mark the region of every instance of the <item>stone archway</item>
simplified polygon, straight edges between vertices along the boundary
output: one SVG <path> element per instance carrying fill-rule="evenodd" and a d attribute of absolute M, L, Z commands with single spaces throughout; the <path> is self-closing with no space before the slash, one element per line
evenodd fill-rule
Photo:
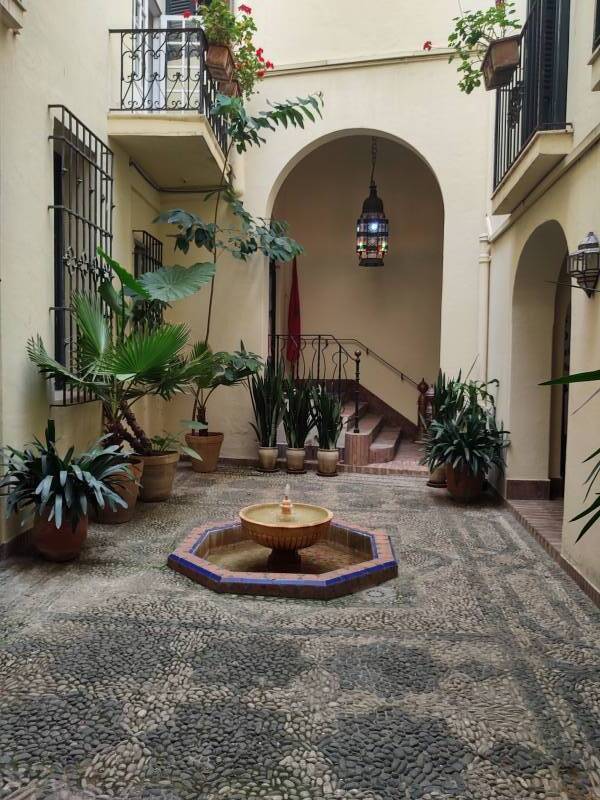
<path fill-rule="evenodd" d="M 376 179 L 390 224 L 390 248 L 383 267 L 359 268 L 355 248 L 355 223 L 369 189 L 371 135 L 376 132 L 352 130 L 331 135 L 304 149 L 276 182 L 272 216 L 289 221 L 292 233 L 305 246 L 305 253 L 298 261 L 303 331 L 312 334 L 331 334 L 342 339 L 357 339 L 397 369 L 391 370 L 375 360 L 363 360 L 364 387 L 413 423 L 417 422 L 417 394 L 412 384 L 397 377 L 399 370 L 416 379 L 434 380 L 439 368 L 444 234 L 444 205 L 439 183 L 429 164 L 412 148 L 396 138 L 379 134 Z M 277 276 L 275 324 L 279 333 L 285 332 L 291 270 L 281 269 Z"/>
<path fill-rule="evenodd" d="M 550 499 L 552 480 L 560 480 L 566 416 L 564 408 L 566 395 L 539 384 L 556 374 L 562 374 L 564 368 L 566 327 L 570 296 L 570 290 L 564 268 L 568 248 L 564 232 L 558 221 L 552 220 L 542 224 L 530 235 L 520 255 L 513 288 L 510 405 L 511 444 L 508 453 L 506 497 L 513 499 Z"/>

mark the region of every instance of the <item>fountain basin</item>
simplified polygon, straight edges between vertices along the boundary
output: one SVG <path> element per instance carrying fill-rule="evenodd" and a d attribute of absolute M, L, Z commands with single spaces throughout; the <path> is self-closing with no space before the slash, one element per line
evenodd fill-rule
<path fill-rule="evenodd" d="M 319 541 L 313 546 L 303 549 L 296 565 L 275 570 L 269 568 L 270 551 L 255 543 L 238 520 L 207 524 L 193 529 L 182 543 L 168 558 L 168 565 L 174 570 L 215 592 L 295 598 L 329 600 L 376 586 L 397 576 L 398 568 L 389 537 L 381 531 L 370 531 L 335 519 Z"/>
<path fill-rule="evenodd" d="M 282 515 L 280 503 L 265 503 L 252 505 L 242 509 L 239 514 L 243 530 L 258 544 L 276 551 L 296 551 L 312 546 L 328 532 L 333 516 L 332 512 L 322 507 L 301 503 L 294 503 L 290 513 Z"/>

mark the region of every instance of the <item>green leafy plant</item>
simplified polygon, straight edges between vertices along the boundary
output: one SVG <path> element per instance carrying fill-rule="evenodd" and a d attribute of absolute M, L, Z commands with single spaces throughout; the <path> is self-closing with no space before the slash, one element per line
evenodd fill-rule
<path fill-rule="evenodd" d="M 284 393 L 283 422 L 288 448 L 303 448 L 309 434 L 315 423 L 315 418 L 312 401 L 312 392 L 311 385 L 305 381 L 300 381 L 293 378 L 287 378 L 284 382 Z"/>
<path fill-rule="evenodd" d="M 426 460 L 432 470 L 445 464 L 473 475 L 485 475 L 493 465 L 503 472 L 504 466 L 504 451 L 508 444 L 507 432 L 497 426 L 494 414 L 475 403 L 463 407 L 452 417 L 433 420 L 429 428 L 426 443 Z"/>
<path fill-rule="evenodd" d="M 239 36 L 239 25 L 235 14 L 231 9 L 230 5 L 224 0 L 211 0 L 207 4 L 199 4 L 197 13 L 203 28 L 207 41 L 211 44 L 233 46 L 236 42 Z"/>
<path fill-rule="evenodd" d="M 161 214 L 155 221 L 176 225 L 175 249 L 187 253 L 191 245 L 207 250 L 211 256 L 214 270 L 222 253 L 228 253 L 243 262 L 258 251 L 269 259 L 281 262 L 289 262 L 303 251 L 301 246 L 287 235 L 287 226 L 284 222 L 271 219 L 255 218 L 248 212 L 232 186 L 226 179 L 231 151 L 234 146 L 241 153 L 252 147 L 260 147 L 266 140 L 262 134 L 267 131 L 274 131 L 279 127 L 304 127 L 305 119 L 313 122 L 321 115 L 322 95 L 318 93 L 305 98 L 271 104 L 269 108 L 255 116 L 248 115 L 242 99 L 218 95 L 211 111 L 211 115 L 222 118 L 227 126 L 229 142 L 218 188 L 206 194 L 206 200 L 216 196 L 213 218 L 210 223 L 198 215 L 182 209 L 172 209 Z M 221 201 L 226 202 L 238 224 L 238 228 L 226 228 L 218 224 Z M 214 273 L 210 283 L 210 294 L 204 342 L 208 346 L 210 335 L 214 295 Z"/>
<path fill-rule="evenodd" d="M 192 347 L 191 357 L 204 365 L 205 369 L 197 374 L 191 382 L 191 391 L 194 397 L 193 418 L 185 423 L 189 427 L 199 435 L 206 434 L 208 429 L 207 418 L 207 404 L 215 390 L 222 386 L 227 386 L 231 387 L 239 384 L 262 369 L 263 363 L 259 356 L 246 350 L 242 341 L 239 350 L 232 353 L 224 352 L 213 353 L 208 345 L 204 342 L 198 342 Z"/>
<path fill-rule="evenodd" d="M 576 542 L 580 540 L 600 518 L 600 493 L 596 493 L 592 502 L 578 514 L 569 521 L 573 522 L 583 520 L 588 517 L 577 537 Z M 566 385 L 576 383 L 596 382 L 600 380 L 600 369 L 568 375 L 542 383 L 541 385 Z M 587 501 L 600 474 L 600 449 L 596 449 L 585 459 L 583 463 L 593 462 L 593 466 L 584 483 L 587 487 L 584 500 Z M 592 394 L 576 411 L 578 411 L 599 393 L 600 389 L 596 389 Z"/>
<path fill-rule="evenodd" d="M 248 384 L 255 420 L 251 425 L 256 434 L 259 446 L 264 447 L 275 447 L 277 443 L 277 430 L 282 418 L 284 399 L 284 376 L 282 364 L 269 360 L 261 372 L 251 375 L 248 380 Z"/>
<path fill-rule="evenodd" d="M 152 442 L 137 420 L 133 407 L 142 397 L 155 394 L 167 400 L 188 388 L 193 380 L 206 369 L 207 354 L 187 353 L 189 334 L 186 326 L 163 324 L 154 329 L 131 329 L 131 297 L 155 300 L 151 282 L 145 285 L 99 250 L 116 275 L 120 285 L 120 292 L 107 282 L 101 288 L 99 298 L 79 293 L 72 298 L 72 310 L 77 332 L 77 362 L 72 369 L 61 364 L 49 355 L 40 336 L 30 339 L 27 346 L 28 356 L 47 379 L 62 382 L 68 386 L 88 392 L 102 402 L 106 432 L 111 435 L 111 444 L 128 443 L 137 454 L 148 455 L 154 451 Z M 114 325 L 107 318 L 102 298 L 114 300 Z M 188 280 L 189 273 L 181 270 L 177 294 L 182 292 L 181 284 Z M 197 290 L 195 278 L 187 283 L 187 296 Z M 164 287 L 159 291 L 165 296 Z"/>
<path fill-rule="evenodd" d="M 45 516 L 60 529 L 64 521 L 74 525 L 92 509 L 99 510 L 107 506 L 114 511 L 118 506 L 127 507 L 126 503 L 112 488 L 121 480 L 132 477 L 129 457 L 116 446 L 106 446 L 102 439 L 89 451 L 78 455 L 74 455 L 74 448 L 70 447 L 63 457 L 58 453 L 54 421 L 48 419 L 44 442 L 36 438 L 22 450 L 11 447 L 3 448 L 6 472 L 0 483 L 0 489 L 7 492 L 6 516 L 25 511 L 23 525 L 30 523 L 31 511 L 40 516 Z"/>
<path fill-rule="evenodd" d="M 338 397 L 328 392 L 324 387 L 314 386 L 312 390 L 312 397 L 314 413 L 314 423 L 317 430 L 317 438 L 320 449 L 331 450 L 337 448 L 337 443 L 343 427 L 342 404 Z"/>
<path fill-rule="evenodd" d="M 453 19 L 454 27 L 448 38 L 448 46 L 455 51 L 450 57 L 449 61 L 458 60 L 458 70 L 460 77 L 458 85 L 460 90 L 468 94 L 481 85 L 482 78 L 481 65 L 489 44 L 493 41 L 506 36 L 508 32 L 518 30 L 521 26 L 517 18 L 514 2 L 497 0 L 494 5 L 486 9 L 465 13 Z"/>

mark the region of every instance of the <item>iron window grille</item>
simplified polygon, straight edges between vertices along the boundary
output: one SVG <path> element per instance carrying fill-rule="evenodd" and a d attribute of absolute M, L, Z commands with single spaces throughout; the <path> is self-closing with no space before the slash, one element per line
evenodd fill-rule
<path fill-rule="evenodd" d="M 72 312 L 72 299 L 78 292 L 97 296 L 101 282 L 111 279 L 111 270 L 97 255 L 98 245 L 108 254 L 112 253 L 113 183 L 113 154 L 106 144 L 64 105 L 50 105 L 49 109 L 54 116 L 53 131 L 49 138 L 52 143 L 54 167 L 54 194 L 51 206 L 54 219 L 54 306 L 54 348 L 56 360 L 74 372 L 78 365 L 77 331 Z M 56 382 L 54 402 L 61 405 L 88 402 L 95 398 L 88 392 Z M 107 320 L 111 320 L 111 309 L 102 301 L 102 308 Z"/>
<path fill-rule="evenodd" d="M 134 272 L 136 279 L 145 273 L 155 272 L 163 267 L 163 243 L 145 230 L 133 230 L 134 248 L 133 254 Z M 153 330 L 164 323 L 164 314 L 167 304 L 160 301 L 154 300 L 150 301 L 139 301 L 134 308 L 133 325 L 136 330 Z"/>
<path fill-rule="evenodd" d="M 144 273 L 158 271 L 163 265 L 163 245 L 161 241 L 153 236 L 148 232 L 144 230 L 134 230 L 134 273 L 136 278 Z"/>
<path fill-rule="evenodd" d="M 596 0 L 595 14 L 594 27 L 593 50 L 596 50 L 600 45 L 600 0 Z"/>

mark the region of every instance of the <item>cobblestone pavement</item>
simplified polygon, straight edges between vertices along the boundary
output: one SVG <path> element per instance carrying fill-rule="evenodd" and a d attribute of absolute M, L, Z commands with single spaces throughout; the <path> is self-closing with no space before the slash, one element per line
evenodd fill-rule
<path fill-rule="evenodd" d="M 93 529 L 81 561 L 66 567 L 19 559 L 0 565 L 2 624 L 0 635 L 0 798 L 98 798 L 215 800 L 356 798 L 367 800 L 438 798 L 591 800 L 600 797 L 600 613 L 507 512 L 491 504 L 461 509 L 417 478 L 347 475 L 327 480 L 312 474 L 293 477 L 292 497 L 324 504 L 361 526 L 382 528 L 391 535 L 399 562 L 399 579 L 369 591 L 327 603 L 215 595 L 166 568 L 166 558 L 194 523 L 229 518 L 246 503 L 280 497 L 287 475 L 264 476 L 236 470 L 201 477 L 183 469 L 170 503 L 142 506 L 134 524 Z"/>

